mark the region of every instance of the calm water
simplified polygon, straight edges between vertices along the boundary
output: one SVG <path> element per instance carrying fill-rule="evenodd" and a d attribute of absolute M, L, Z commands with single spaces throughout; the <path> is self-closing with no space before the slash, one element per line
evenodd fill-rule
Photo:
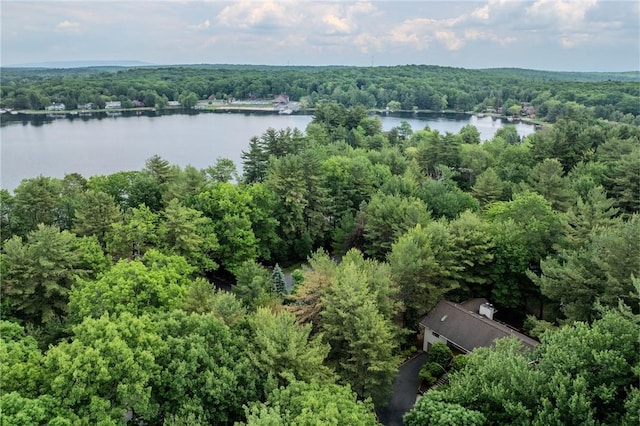
<path fill-rule="evenodd" d="M 248 146 L 251 137 L 261 135 L 270 127 L 278 129 L 288 127 L 304 130 L 312 119 L 311 115 L 285 115 L 250 113 L 212 113 L 155 115 L 151 113 L 147 115 L 83 117 L 51 119 L 46 117 L 28 120 L 17 116 L 3 116 L 0 131 L 0 187 L 13 190 L 23 178 L 31 178 L 40 175 L 63 178 L 66 173 L 76 172 L 86 177 L 143 168 L 146 159 L 156 154 L 174 164 L 185 166 L 190 164 L 198 168 L 204 168 L 213 164 L 218 157 L 227 157 L 235 162 L 240 173 L 242 166 L 240 155 Z M 429 126 L 442 132 L 458 132 L 463 125 L 470 124 L 477 126 L 483 140 L 490 139 L 505 122 L 487 117 L 481 118 L 460 114 L 434 114 L 410 115 L 390 115 L 381 117 L 384 130 L 389 130 L 405 120 L 416 130 Z M 532 125 L 518 123 L 516 127 L 522 137 L 535 131 Z"/>

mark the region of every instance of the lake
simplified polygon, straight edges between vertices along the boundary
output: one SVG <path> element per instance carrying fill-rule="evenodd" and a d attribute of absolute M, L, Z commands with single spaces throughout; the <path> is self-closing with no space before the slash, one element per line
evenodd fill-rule
<path fill-rule="evenodd" d="M 241 152 L 247 149 L 251 137 L 261 135 L 270 127 L 278 129 L 289 127 L 304 130 L 313 117 L 305 114 L 282 115 L 267 113 L 221 113 L 217 112 L 183 113 L 164 113 L 141 112 L 109 115 L 95 112 L 91 117 L 69 116 L 62 118 L 53 118 L 45 116 L 3 115 L 0 124 L 0 188 L 12 190 L 24 179 L 40 175 L 62 178 L 65 174 L 76 172 L 86 177 L 110 174 L 120 171 L 139 170 L 144 167 L 146 159 L 157 154 L 171 163 L 183 167 L 190 164 L 198 168 L 205 168 L 214 164 L 217 157 L 225 157 L 234 161 L 240 174 L 242 170 Z M 461 114 L 420 114 L 390 114 L 381 116 L 383 128 L 386 132 L 406 120 L 415 131 L 428 126 L 441 132 L 457 132 L 467 123 L 477 127 L 483 140 L 491 139 L 498 129 L 508 123 L 504 120 Z M 515 123 L 521 137 L 534 132 L 533 124 Z"/>

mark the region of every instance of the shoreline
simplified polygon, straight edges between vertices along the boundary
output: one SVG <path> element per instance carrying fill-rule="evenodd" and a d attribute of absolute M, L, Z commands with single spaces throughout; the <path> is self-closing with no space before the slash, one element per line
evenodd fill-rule
<path fill-rule="evenodd" d="M 269 106 L 262 107 L 254 105 L 217 105 L 204 108 L 196 108 L 188 109 L 180 107 L 168 107 L 163 109 L 152 107 L 122 108 L 106 109 L 78 110 L 49 111 L 41 110 L 19 110 L 3 111 L 2 116 L 30 115 L 33 116 L 59 116 L 62 118 L 79 116 L 86 117 L 94 113 L 129 113 L 144 112 L 148 113 L 153 112 L 161 114 L 165 112 L 199 113 L 216 112 L 220 113 L 227 112 L 260 112 L 265 113 L 280 114 L 280 110 Z M 452 114 L 474 116 L 479 118 L 488 117 L 513 122 L 514 124 L 519 122 L 536 126 L 541 127 L 550 125 L 550 123 L 527 117 L 510 117 L 493 113 L 485 113 L 477 112 L 444 110 L 440 111 L 428 110 L 394 110 L 368 109 L 369 112 L 377 115 L 400 114 L 440 114 L 447 115 Z M 308 108 L 294 111 L 291 114 L 313 114 L 314 108 Z"/>

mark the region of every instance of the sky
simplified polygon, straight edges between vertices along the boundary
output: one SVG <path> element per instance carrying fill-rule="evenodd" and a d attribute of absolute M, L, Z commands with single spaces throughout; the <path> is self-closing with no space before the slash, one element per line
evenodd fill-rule
<path fill-rule="evenodd" d="M 511 67 L 563 71 L 625 71 L 640 70 L 640 0 L 607 1 L 593 0 L 383 1 L 369 0 L 355 1 L 265 0 L 260 1 L 96 0 L 61 1 L 57 0 L 0 0 L 1 66 L 60 61 L 100 61 L 133 60 L 154 64 L 233 64 L 386 66 L 410 64 L 423 64 L 469 68 Z"/>

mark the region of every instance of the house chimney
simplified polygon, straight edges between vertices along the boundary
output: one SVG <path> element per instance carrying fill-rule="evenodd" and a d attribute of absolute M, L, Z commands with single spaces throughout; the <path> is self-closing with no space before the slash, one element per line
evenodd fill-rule
<path fill-rule="evenodd" d="M 480 305 L 479 312 L 479 314 L 484 316 L 492 320 L 494 315 L 497 311 L 494 306 L 490 303 L 487 302 Z"/>

